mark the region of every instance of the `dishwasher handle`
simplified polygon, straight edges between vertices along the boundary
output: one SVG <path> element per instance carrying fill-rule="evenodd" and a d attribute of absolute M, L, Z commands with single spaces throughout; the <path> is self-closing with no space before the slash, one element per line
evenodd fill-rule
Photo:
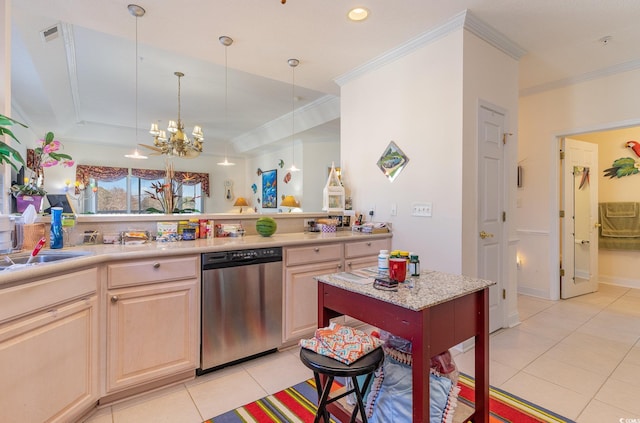
<path fill-rule="evenodd" d="M 278 262 L 282 261 L 282 256 L 266 257 L 247 257 L 239 258 L 237 257 L 231 260 L 223 253 L 219 254 L 207 254 L 206 258 L 203 258 L 202 266 L 202 270 L 207 270 L 223 268 L 235 267 L 252 265 L 265 263 Z"/>

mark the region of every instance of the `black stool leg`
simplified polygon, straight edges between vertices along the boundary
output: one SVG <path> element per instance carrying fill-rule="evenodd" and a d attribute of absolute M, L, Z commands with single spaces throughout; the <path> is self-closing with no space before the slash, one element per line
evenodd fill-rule
<path fill-rule="evenodd" d="M 318 403 L 318 409 L 313 423 L 318 423 L 320 420 L 320 416 L 322 416 L 325 423 L 330 423 L 329 413 L 326 409 L 327 402 L 331 389 L 332 384 L 335 376 L 328 376 L 324 388 L 321 384 L 319 374 L 316 372 L 314 372 L 314 377 L 319 398 Z"/>
<path fill-rule="evenodd" d="M 354 387 L 354 391 L 356 396 L 357 404 L 353 411 L 350 421 L 350 423 L 355 423 L 358 411 L 360 411 L 362 423 L 369 423 L 366 414 L 363 402 L 362 393 L 365 392 L 372 379 L 373 373 L 369 373 L 366 378 L 362 388 L 359 388 L 356 376 L 351 377 Z"/>

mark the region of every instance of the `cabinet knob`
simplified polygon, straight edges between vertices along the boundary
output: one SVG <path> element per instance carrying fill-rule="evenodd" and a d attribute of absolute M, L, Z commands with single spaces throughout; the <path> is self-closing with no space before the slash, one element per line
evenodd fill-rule
<path fill-rule="evenodd" d="M 111 300 L 112 303 L 116 303 L 119 299 L 117 295 L 113 295 L 110 300 Z"/>
<path fill-rule="evenodd" d="M 152 267 L 156 269 L 160 267 L 160 263 L 159 262 L 155 262 L 153 265 L 154 266 Z"/>
<path fill-rule="evenodd" d="M 352 266 L 352 262 L 348 262 L 347 265 L 350 269 Z"/>
<path fill-rule="evenodd" d="M 337 267 L 339 269 L 343 268 L 342 267 L 342 264 L 338 264 Z"/>
<path fill-rule="evenodd" d="M 316 252 L 316 253 L 320 251 L 320 249 L 316 247 L 315 249 L 314 247 L 314 252 Z"/>
<path fill-rule="evenodd" d="M 371 242 L 366 242 L 368 243 L 365 245 L 370 246 L 372 245 Z"/>

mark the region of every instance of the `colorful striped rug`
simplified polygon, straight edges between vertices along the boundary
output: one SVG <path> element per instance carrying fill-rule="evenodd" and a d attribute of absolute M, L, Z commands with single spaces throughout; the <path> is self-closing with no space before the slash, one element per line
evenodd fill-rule
<path fill-rule="evenodd" d="M 490 393 L 489 405 L 490 413 L 490 422 L 536 423 L 573 423 L 573 421 L 500 389 L 490 386 Z M 474 389 L 475 385 L 473 378 L 461 373 L 459 379 L 460 392 L 458 397 L 459 405 L 465 404 L 472 407 L 475 399 L 475 393 Z"/>
<path fill-rule="evenodd" d="M 208 420 L 203 423 L 270 423 L 275 422 L 302 423 L 313 422 L 317 401 L 317 394 L 313 378 L 296 385 Z M 572 421 L 497 388 L 490 387 L 490 422 L 533 423 L 573 423 Z M 458 407 L 473 405 L 474 395 L 474 379 L 461 373 L 459 382 L 460 390 Z"/>

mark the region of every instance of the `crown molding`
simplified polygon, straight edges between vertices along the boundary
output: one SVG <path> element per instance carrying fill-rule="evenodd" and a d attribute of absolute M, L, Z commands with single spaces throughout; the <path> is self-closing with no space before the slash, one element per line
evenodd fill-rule
<path fill-rule="evenodd" d="M 450 34 L 461 29 L 465 29 L 517 60 L 527 53 L 526 51 L 501 33 L 479 19 L 470 10 L 466 9 L 452 17 L 443 24 L 432 29 L 369 61 L 334 79 L 338 85 L 342 86 L 352 80 L 360 77 L 365 74 L 397 60 L 402 57 Z"/>
<path fill-rule="evenodd" d="M 579 75 L 575 77 L 560 79 L 528 88 L 523 89 L 519 91 L 519 96 L 523 97 L 536 94 L 543 92 L 561 88 L 592 80 L 598 79 L 625 72 L 640 69 L 640 60 L 635 60 L 626 62 Z"/>

